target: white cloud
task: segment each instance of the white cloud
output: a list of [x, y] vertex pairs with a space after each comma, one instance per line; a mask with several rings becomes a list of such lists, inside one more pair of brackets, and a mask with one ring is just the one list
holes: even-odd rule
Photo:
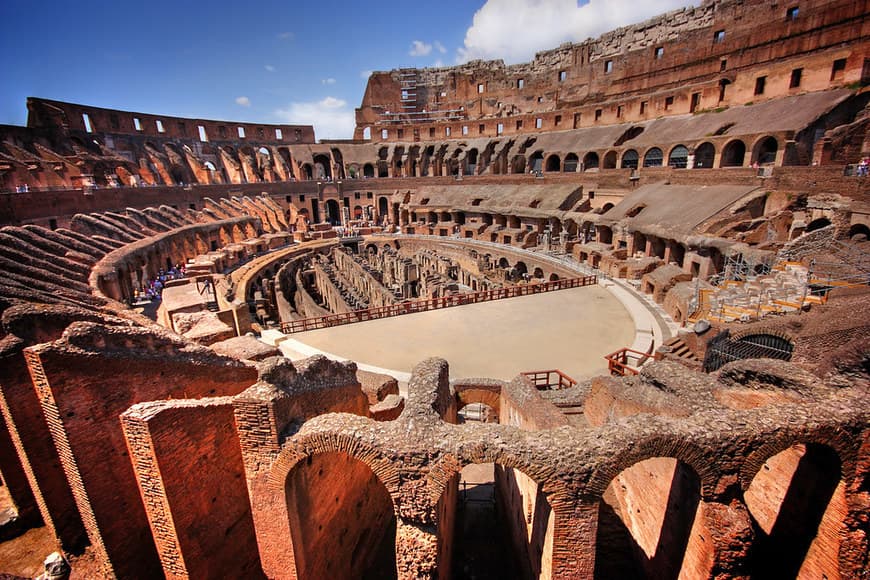
[[280, 40], [292, 40], [294, 37], [294, 33], [289, 31], [284, 32], [279, 33], [275, 36]]
[[314, 126], [317, 138], [336, 139], [348, 138], [352, 137], [354, 126], [354, 112], [348, 106], [346, 101], [331, 96], [327, 97], [319, 101], [305, 102], [292, 102], [284, 109], [278, 109], [272, 114], [279, 122], [291, 124], [309, 124]]
[[235, 103], [238, 105], [245, 107], [249, 107], [251, 106], [251, 102], [248, 96], [240, 96], [235, 99]]
[[265, 66], [264, 64], [264, 69], [269, 72], [275, 72], [276, 69], [275, 66], [274, 66], [270, 64], [266, 64]]
[[617, 28], [642, 21], [665, 12], [693, 4], [691, 0], [589, 0], [583, 4], [575, 0], [489, 0], [475, 13], [472, 25], [466, 32], [463, 46], [458, 51], [457, 59], [460, 63], [475, 59], [504, 59], [508, 64], [532, 60], [536, 51], [555, 48], [565, 41], [579, 42]]
[[433, 44], [434, 48], [441, 54], [445, 54], [447, 50], [444, 46], [440, 41], [436, 40]]
[[432, 44], [426, 43], [422, 41], [418, 40], [413, 40], [409, 54], [411, 56], [426, 56], [430, 54], [433, 48]]
[[371, 70], [362, 70], [364, 71], [360, 71], [360, 77], [367, 80], [373, 73], [373, 71]]
[[329, 78], [323, 79], [322, 78], [321, 83], [325, 85], [333, 85], [337, 82], [335, 78]]

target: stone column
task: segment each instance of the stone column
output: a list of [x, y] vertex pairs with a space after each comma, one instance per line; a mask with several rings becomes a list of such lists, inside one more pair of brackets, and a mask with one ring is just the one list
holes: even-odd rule
[[431, 525], [422, 525], [415, 522], [407, 522], [397, 517], [396, 544], [396, 564], [399, 580], [415, 580], [437, 577], [438, 543], [436, 529]]

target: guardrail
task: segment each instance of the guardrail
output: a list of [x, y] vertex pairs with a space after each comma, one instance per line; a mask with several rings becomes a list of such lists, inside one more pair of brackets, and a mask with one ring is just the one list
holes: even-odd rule
[[578, 277], [540, 283], [519, 285], [481, 291], [415, 301], [409, 301], [395, 304], [349, 312], [282, 322], [281, 331], [286, 334], [308, 331], [372, 320], [422, 312], [438, 309], [485, 302], [593, 285], [597, 284], [597, 276]]
[[521, 374], [532, 381], [537, 390], [558, 390], [570, 388], [577, 384], [576, 380], [557, 369], [550, 369], [552, 370], [532, 371], [522, 372]]
[[627, 376], [639, 374], [641, 366], [650, 359], [660, 360], [661, 356], [658, 354], [652, 354], [652, 344], [649, 352], [643, 352], [627, 348], [623, 348], [604, 357], [608, 362], [608, 368], [611, 375], [616, 376]]

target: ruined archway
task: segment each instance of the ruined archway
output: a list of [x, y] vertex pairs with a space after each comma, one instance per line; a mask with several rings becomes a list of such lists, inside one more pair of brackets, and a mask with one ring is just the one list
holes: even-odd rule
[[743, 141], [736, 139], [725, 145], [722, 152], [722, 157], [720, 163], [720, 167], [742, 167], [744, 162], [746, 147]]
[[843, 516], [847, 511], [841, 461], [836, 451], [825, 445], [810, 443], [798, 443], [770, 457], [756, 474], [743, 495], [751, 517], [756, 536], [751, 553], [750, 568], [753, 577], [838, 577], [838, 558]]
[[295, 465], [287, 475], [285, 482], [285, 498], [297, 576], [300, 580], [328, 578], [396, 578], [395, 548], [396, 526], [395, 510], [388, 489], [367, 464], [343, 452], [331, 451], [308, 456]]
[[684, 145], [676, 145], [671, 151], [668, 158], [668, 166], [677, 169], [684, 169], [687, 167], [689, 151]]
[[776, 160], [778, 148], [778, 141], [773, 137], [769, 136], [757, 142], [754, 148], [752, 157], [753, 163], [757, 163], [759, 165], [773, 165]]
[[695, 156], [693, 166], [693, 168], [699, 168], [708, 169], [712, 168], [715, 160], [715, 148], [712, 143], [706, 142], [695, 148]]
[[325, 202], [326, 216], [326, 221], [334, 226], [341, 224], [341, 216], [339, 204], [335, 199], [330, 199]]
[[563, 163], [562, 171], [565, 172], [572, 173], [577, 171], [579, 160], [577, 155], [573, 153], [568, 153], [570, 154], [566, 155]]
[[557, 155], [550, 155], [546, 161], [545, 171], [550, 172], [559, 172], [561, 165], [561, 158]]
[[671, 457], [655, 457], [640, 461], [621, 471], [608, 485], [599, 504], [598, 527], [596, 537], [595, 578], [630, 578], [639, 577], [675, 579], [680, 575], [685, 560], [692, 561], [688, 553], [692, 548], [691, 533], [700, 518], [701, 482], [699, 475], [686, 463]]
[[600, 164], [599, 155], [595, 152], [589, 152], [584, 156], [582, 165], [584, 171], [590, 171], [588, 170], [598, 169]]
[[605, 154], [603, 161], [602, 168], [605, 169], [615, 169], [617, 166], [617, 153], [614, 151], [610, 151]]
[[633, 149], [629, 149], [623, 153], [621, 161], [620, 167], [624, 169], [637, 169], [639, 157], [637, 151]]
[[661, 167], [663, 164], [663, 153], [661, 149], [657, 147], [652, 147], [645, 153], [643, 163], [643, 167], [647, 168], [650, 167]]

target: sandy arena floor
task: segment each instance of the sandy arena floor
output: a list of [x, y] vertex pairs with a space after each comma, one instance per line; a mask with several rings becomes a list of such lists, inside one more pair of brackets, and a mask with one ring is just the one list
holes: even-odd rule
[[619, 301], [599, 286], [592, 286], [452, 308], [295, 334], [291, 338], [322, 351], [362, 363], [408, 373], [416, 363], [430, 356], [444, 357], [450, 364], [451, 378], [472, 377], [488, 377], [509, 380], [522, 371], [558, 369], [575, 378], [606, 374], [607, 368], [603, 356], [633, 342], [635, 331], [631, 317]]

